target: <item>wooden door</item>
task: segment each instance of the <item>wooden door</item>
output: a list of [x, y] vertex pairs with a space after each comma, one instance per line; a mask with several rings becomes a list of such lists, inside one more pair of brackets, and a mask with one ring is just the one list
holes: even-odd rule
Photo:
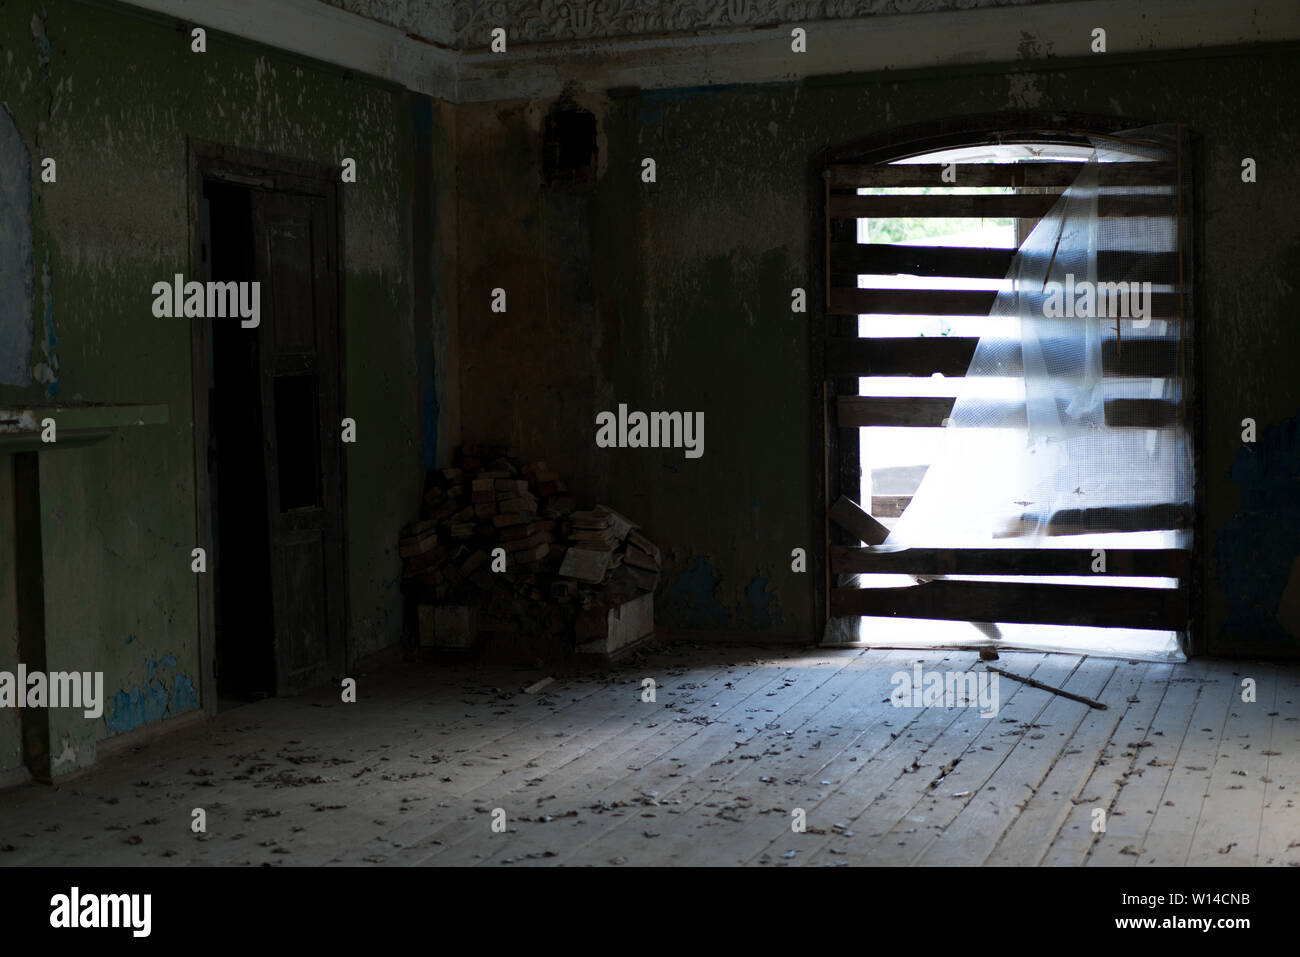
[[324, 683], [344, 670], [344, 571], [340, 413], [340, 357], [336, 267], [330, 241], [329, 207], [324, 196], [254, 192], [255, 271], [260, 288], [259, 358], [269, 521], [277, 694], [291, 694]]

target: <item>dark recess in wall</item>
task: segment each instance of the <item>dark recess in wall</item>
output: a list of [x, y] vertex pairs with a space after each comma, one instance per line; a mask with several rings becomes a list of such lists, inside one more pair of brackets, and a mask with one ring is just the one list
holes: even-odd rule
[[543, 143], [543, 183], [548, 186], [579, 186], [594, 183], [597, 167], [597, 127], [595, 114], [562, 100], [554, 105], [546, 118]]

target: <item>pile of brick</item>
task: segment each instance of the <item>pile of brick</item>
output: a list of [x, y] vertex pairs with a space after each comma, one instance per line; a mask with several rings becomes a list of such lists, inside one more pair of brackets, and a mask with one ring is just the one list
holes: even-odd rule
[[[542, 462], [522, 464], [512, 448], [468, 444], [457, 451], [454, 466], [428, 473], [420, 520], [403, 528], [398, 550], [404, 562], [404, 590], [421, 606], [470, 606], [477, 610], [477, 631], [513, 633], [542, 630], [557, 636], [571, 635], [577, 611], [617, 606], [658, 587], [661, 552], [631, 521], [605, 505], [579, 511], [564, 482]], [[559, 609], [560, 614], [539, 614], [538, 603]]]

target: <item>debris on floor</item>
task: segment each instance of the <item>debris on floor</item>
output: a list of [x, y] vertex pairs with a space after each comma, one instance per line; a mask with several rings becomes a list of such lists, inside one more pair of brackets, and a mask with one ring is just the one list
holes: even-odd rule
[[555, 679], [549, 676], [534, 683], [523, 689], [523, 693], [528, 694], [535, 694], [543, 690], [552, 684]]
[[[413, 605], [420, 646], [465, 649], [478, 646], [479, 655], [499, 662], [551, 660], [579, 652], [610, 656], [647, 637], [653, 630], [653, 593], [660, 581], [661, 551], [633, 522], [605, 504], [579, 510], [564, 481], [542, 461], [523, 465], [511, 447], [467, 444], [456, 451], [456, 466], [428, 473], [420, 520], [404, 527], [399, 543], [405, 592]], [[623, 607], [637, 603], [629, 620]]]

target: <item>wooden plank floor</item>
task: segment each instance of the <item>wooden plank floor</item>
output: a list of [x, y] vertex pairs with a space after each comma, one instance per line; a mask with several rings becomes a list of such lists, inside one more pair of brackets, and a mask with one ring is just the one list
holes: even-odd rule
[[[0, 792], [0, 865], [41, 864], [803, 866], [999, 866], [1300, 865], [1300, 665], [1202, 660], [1178, 665], [1004, 651], [999, 667], [1107, 703], [1104, 711], [1003, 677], [997, 682], [996, 714], [984, 718], [979, 707], [892, 705], [895, 674], [981, 672], [984, 666], [973, 651], [832, 650], [673, 645], [606, 673], [564, 674], [541, 695], [519, 693], [540, 674], [421, 663], [361, 677], [356, 705], [324, 692], [241, 707], [108, 759], [98, 769], [54, 787], [29, 785]], [[207, 832], [191, 832], [193, 809], [206, 810]], [[655, 679], [654, 702], [642, 700], [645, 678]]]

